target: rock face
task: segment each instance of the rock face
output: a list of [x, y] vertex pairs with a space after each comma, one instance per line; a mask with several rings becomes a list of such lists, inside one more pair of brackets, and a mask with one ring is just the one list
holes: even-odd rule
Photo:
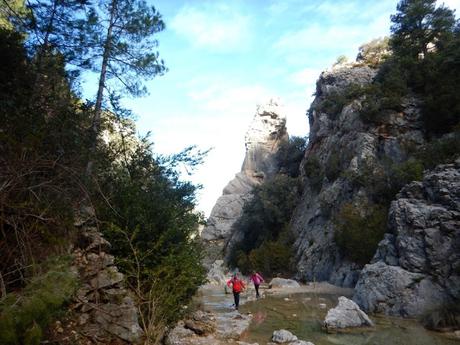
[[357, 283], [353, 299], [366, 310], [373, 312], [381, 312], [392, 315], [413, 317], [421, 315], [428, 311], [447, 305], [459, 305], [460, 301], [460, 159], [454, 164], [441, 165], [432, 171], [426, 172], [422, 182], [414, 182], [404, 187], [392, 203], [389, 215], [389, 225], [391, 233], [381, 242], [371, 264], [365, 266]]
[[372, 327], [374, 324], [369, 318], [359, 307], [356, 303], [346, 297], [340, 296], [338, 306], [329, 310], [327, 314], [324, 322], [324, 326], [328, 332], [333, 332], [342, 329], [355, 327], [370, 326]]
[[409, 97], [404, 100], [401, 112], [389, 111], [383, 115], [379, 124], [364, 121], [360, 115], [364, 98], [349, 96], [351, 88], [358, 89], [372, 82], [377, 70], [358, 64], [342, 65], [322, 73], [317, 83], [316, 97], [309, 112], [310, 134], [308, 146], [301, 166], [305, 185], [301, 201], [294, 213], [291, 223], [296, 239], [294, 246], [297, 265], [297, 278], [309, 281], [327, 281], [333, 284], [346, 287], [353, 287], [358, 279], [361, 267], [345, 259], [339, 251], [334, 239], [334, 216], [346, 202], [355, 205], [368, 205], [370, 197], [368, 187], [354, 183], [352, 177], [362, 174], [371, 163], [376, 166], [391, 158], [394, 162], [401, 162], [407, 159], [406, 148], [419, 146], [424, 143], [421, 120], [417, 100]]
[[226, 282], [228, 281], [223, 264], [224, 266], [224, 261], [222, 260], [216, 260], [211, 266], [207, 274], [207, 285], [220, 285], [225, 286]]
[[225, 248], [229, 247], [239, 237], [237, 233], [232, 232], [232, 227], [236, 220], [240, 217], [244, 203], [250, 196], [252, 189], [266, 178], [276, 173], [277, 165], [275, 157], [279, 144], [289, 138], [285, 126], [286, 120], [277, 101], [271, 100], [267, 105], [258, 107], [256, 113], [245, 138], [246, 155], [240, 172], [235, 177], [223, 190], [223, 194], [217, 201], [212, 210], [206, 226], [201, 235], [206, 244], [208, 260], [204, 263], [209, 267], [217, 259], [221, 259], [224, 255]]

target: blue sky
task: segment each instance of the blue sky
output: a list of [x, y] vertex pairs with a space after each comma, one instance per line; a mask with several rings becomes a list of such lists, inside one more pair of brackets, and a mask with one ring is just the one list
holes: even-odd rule
[[[140, 99], [128, 100], [127, 104], [138, 116], [137, 126], [140, 134], [151, 130], [155, 151], [159, 153], [175, 153], [190, 145], [197, 145], [203, 149], [213, 148], [205, 162], [190, 179], [205, 186], [199, 194], [198, 209], [209, 215], [212, 207], [226, 185], [240, 169], [244, 156], [244, 135], [253, 117], [257, 104], [265, 102], [271, 97], [280, 97], [287, 117], [288, 132], [292, 135], [306, 135], [308, 131], [308, 122], [305, 114], [310, 104], [315, 82], [321, 71], [330, 67], [340, 54], [354, 59], [361, 44], [389, 33], [390, 15], [395, 12], [397, 0], [343, 0], [272, 0], [192, 1], [172, 0], [158, 0], [151, 3], [160, 11], [166, 24], [166, 30], [159, 34], [159, 51], [169, 70], [164, 76], [155, 78], [147, 83], [151, 95]], [[459, 6], [460, 0], [443, 1], [452, 7]]]

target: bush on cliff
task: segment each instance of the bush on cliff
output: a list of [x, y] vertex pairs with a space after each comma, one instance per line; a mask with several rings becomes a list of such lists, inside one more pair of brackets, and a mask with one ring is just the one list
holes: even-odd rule
[[341, 250], [344, 256], [357, 263], [363, 265], [369, 263], [376, 251], [378, 244], [383, 238], [386, 231], [387, 213], [387, 209], [378, 205], [373, 205], [365, 207], [358, 206], [348, 203], [343, 205], [334, 220], [335, 230], [334, 237], [337, 244]]
[[69, 270], [71, 259], [68, 257], [59, 257], [48, 261], [40, 267], [45, 272], [32, 278], [22, 293], [18, 294], [13, 292], [3, 297], [0, 301], [0, 343], [3, 345], [32, 345], [39, 344], [43, 334], [48, 324], [60, 311], [62, 307], [70, 298], [78, 285], [77, 276]]
[[359, 52], [356, 60], [372, 67], [377, 67], [390, 56], [389, 41], [389, 37], [384, 37], [371, 40], [370, 42], [366, 43], [359, 47]]
[[291, 177], [295, 178], [299, 176], [300, 172], [299, 167], [305, 153], [307, 139], [302, 137], [292, 136], [294, 137], [290, 137], [288, 141], [282, 142], [276, 154], [275, 159], [278, 163], [279, 173], [285, 174]]
[[322, 165], [318, 158], [314, 155], [309, 155], [307, 159], [303, 162], [303, 167], [305, 175], [308, 179], [308, 183], [313, 191], [318, 192], [321, 190], [323, 182], [324, 177], [324, 173]]

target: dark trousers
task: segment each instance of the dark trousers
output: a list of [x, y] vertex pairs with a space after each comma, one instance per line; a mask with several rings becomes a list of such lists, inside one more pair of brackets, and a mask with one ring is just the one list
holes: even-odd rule
[[260, 297], [259, 292], [259, 284], [254, 284], [256, 292], [256, 297]]
[[235, 305], [235, 309], [239, 310], [238, 309], [239, 306], [240, 292], [237, 292], [233, 291]]

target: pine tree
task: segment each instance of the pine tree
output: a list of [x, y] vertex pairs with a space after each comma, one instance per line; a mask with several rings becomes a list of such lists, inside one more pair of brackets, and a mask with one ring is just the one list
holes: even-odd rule
[[[155, 49], [158, 45], [155, 34], [163, 30], [165, 26], [160, 14], [153, 6], [149, 7], [144, 0], [107, 0], [102, 1], [97, 11], [87, 23], [90, 27], [91, 34], [89, 38], [92, 49], [90, 53], [93, 63], [93, 69], [99, 73], [98, 91], [96, 97], [92, 130], [92, 140], [94, 149], [100, 129], [101, 117], [105, 90], [110, 86], [112, 93], [114, 89], [124, 94], [126, 93], [132, 96], [144, 95], [147, 91], [141, 82], [141, 78], [150, 78], [165, 73], [164, 61], [159, 59], [159, 54]], [[92, 160], [89, 161], [86, 174], [91, 175], [92, 165]]]
[[426, 56], [430, 49], [430, 44], [432, 44], [437, 48], [441, 47], [447, 36], [451, 36], [455, 23], [454, 11], [442, 5], [436, 9], [436, 0], [402, 0], [397, 6], [398, 13], [391, 16], [392, 26], [391, 25], [392, 37], [390, 43], [392, 49], [395, 55], [416, 59], [422, 54]]

